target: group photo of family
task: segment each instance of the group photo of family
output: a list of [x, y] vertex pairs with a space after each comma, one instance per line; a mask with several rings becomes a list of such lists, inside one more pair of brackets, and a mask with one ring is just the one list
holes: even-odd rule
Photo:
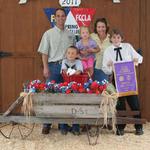
[[47, 150], [51, 149], [58, 150], [78, 149], [81, 150], [89, 149], [120, 150], [144, 150], [148, 149], [150, 141], [149, 108], [149, 73], [148, 60], [149, 54], [148, 50], [150, 46], [148, 42], [149, 36], [149, 18], [147, 15], [149, 11], [149, 4], [148, 0], [99, 0], [59, 0], [55, 1], [49, 0], [12, 0], [11, 2], [7, 0], [0, 0], [0, 83], [0, 141], [2, 150], [38, 150], [42, 149]]

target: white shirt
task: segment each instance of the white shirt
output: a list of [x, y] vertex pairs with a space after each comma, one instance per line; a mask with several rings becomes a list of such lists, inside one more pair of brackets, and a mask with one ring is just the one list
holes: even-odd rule
[[[138, 59], [138, 63], [142, 63], [143, 59], [143, 57], [137, 53], [135, 49], [128, 43], [121, 43], [119, 47], [123, 48], [120, 51], [122, 57], [122, 61], [133, 61], [134, 58], [137, 58]], [[114, 51], [114, 48], [117, 48], [113, 45], [110, 46], [106, 49], [104, 53], [102, 65], [102, 69], [105, 73], [109, 75], [112, 74], [112, 66], [108, 66], [108, 64], [111, 60], [114, 64], [116, 61], [116, 51]], [[120, 62], [121, 61], [120, 59], [116, 62]]]
[[65, 55], [65, 53], [68, 47], [74, 45], [75, 43], [75, 36], [69, 31], [65, 29], [64, 30], [60, 30], [56, 25], [55, 27], [46, 31], [43, 36], [40, 43], [38, 50], [38, 52], [48, 55], [48, 62], [53, 62], [58, 61], [63, 59]]
[[96, 61], [95, 68], [98, 69], [102, 69], [102, 64], [104, 51], [111, 45], [110, 41], [110, 37], [109, 39], [110, 35], [108, 33], [106, 37], [104, 40], [100, 40], [100, 39], [97, 33], [92, 33], [91, 36], [92, 39], [95, 40], [100, 49], [100, 51], [95, 54], [96, 56]]
[[61, 74], [63, 69], [67, 70], [68, 69], [66, 65], [67, 63], [68, 67], [72, 68], [70, 67], [74, 66], [75, 67], [71, 69], [75, 69], [75, 70], [83, 72], [83, 66], [81, 60], [77, 59], [76, 59], [73, 61], [69, 61], [68, 59], [64, 59], [62, 62], [61, 70]]

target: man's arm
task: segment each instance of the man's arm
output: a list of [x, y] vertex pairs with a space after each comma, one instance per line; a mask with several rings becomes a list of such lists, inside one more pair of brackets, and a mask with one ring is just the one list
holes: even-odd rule
[[48, 55], [44, 54], [42, 54], [42, 58], [43, 66], [43, 74], [45, 78], [48, 78], [50, 76], [50, 72], [48, 66]]

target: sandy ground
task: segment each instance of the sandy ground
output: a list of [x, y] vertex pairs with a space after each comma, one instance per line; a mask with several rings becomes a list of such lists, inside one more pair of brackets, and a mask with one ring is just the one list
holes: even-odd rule
[[[19, 137], [14, 137], [11, 139], [7, 139], [0, 135], [0, 150], [99, 150], [149, 150], [150, 148], [150, 123], [148, 123], [144, 125], [144, 135], [140, 136], [138, 136], [134, 135], [134, 129], [133, 125], [128, 125], [125, 130], [126, 132], [124, 136], [117, 136], [112, 133], [112, 132], [105, 129], [102, 130], [98, 140], [98, 144], [94, 146], [90, 146], [88, 143], [88, 139], [87, 138], [86, 133], [81, 133], [83, 134], [79, 136], [75, 136], [70, 133], [66, 135], [61, 135], [59, 131], [56, 128], [52, 129], [50, 134], [46, 135], [42, 135], [41, 132], [41, 125], [36, 125], [33, 132], [32, 133], [27, 139], [23, 140]], [[8, 129], [10, 128], [9, 126]]]

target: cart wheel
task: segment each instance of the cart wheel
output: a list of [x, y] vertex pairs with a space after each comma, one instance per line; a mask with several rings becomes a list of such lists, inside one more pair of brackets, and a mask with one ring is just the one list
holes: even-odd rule
[[96, 126], [92, 126], [89, 130], [89, 136], [94, 137], [98, 135], [99, 133], [99, 128]]
[[4, 123], [0, 124], [0, 132], [4, 137], [8, 139], [12, 138], [16, 138], [21, 137], [23, 139], [24, 139], [29, 136], [32, 132], [34, 128], [34, 126], [35, 124], [19, 123], [12, 122], [10, 123]]
[[100, 127], [98, 126], [95, 127], [90, 129], [89, 130], [88, 125], [86, 125], [87, 131], [87, 135], [89, 143], [89, 145], [96, 145], [99, 137], [100, 131]]

